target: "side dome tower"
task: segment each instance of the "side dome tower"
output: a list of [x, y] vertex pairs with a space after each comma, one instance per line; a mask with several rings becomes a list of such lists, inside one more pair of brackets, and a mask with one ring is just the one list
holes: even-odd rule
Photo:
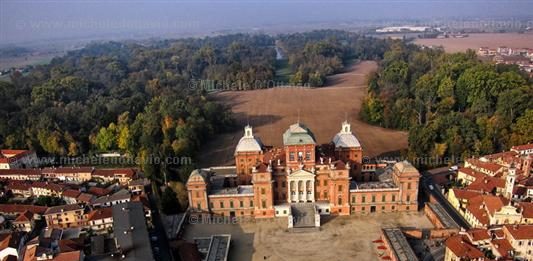
[[251, 178], [252, 168], [256, 166], [258, 162], [263, 162], [263, 147], [261, 141], [253, 135], [253, 130], [251, 126], [247, 125], [244, 129], [244, 135], [239, 141], [236, 147], [234, 155], [235, 159], [236, 168], [238, 179], [240, 185], [247, 185], [251, 183]]

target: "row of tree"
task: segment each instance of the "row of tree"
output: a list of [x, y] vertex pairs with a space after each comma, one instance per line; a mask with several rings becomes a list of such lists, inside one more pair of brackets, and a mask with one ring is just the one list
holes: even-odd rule
[[513, 145], [522, 144], [533, 141], [533, 92], [531, 80], [528, 75], [521, 72], [516, 66], [487, 64], [479, 61], [474, 52], [448, 54], [440, 49], [421, 49], [413, 45], [396, 41], [385, 54], [378, 71], [370, 77], [368, 94], [362, 107], [361, 116], [367, 122], [389, 128], [409, 130], [409, 146], [408, 157], [422, 165], [437, 165], [436, 161], [426, 160], [447, 157], [455, 159], [486, 154], [508, 149]]
[[355, 60], [360, 59], [381, 59], [389, 44], [389, 40], [384, 40], [371, 37], [367, 37], [354, 33], [344, 31], [330, 30], [320, 30], [311, 32], [283, 35], [279, 36], [277, 43], [287, 56], [289, 65], [292, 72], [290, 79], [290, 83], [294, 85], [309, 85], [315, 87], [323, 86], [326, 82], [326, 76], [340, 72], [346, 65]]

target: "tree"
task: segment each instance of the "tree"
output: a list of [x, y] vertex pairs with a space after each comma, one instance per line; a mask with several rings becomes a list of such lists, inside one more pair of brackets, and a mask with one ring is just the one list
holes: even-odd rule
[[112, 123], [106, 128], [104, 127], [101, 128], [96, 137], [95, 144], [99, 151], [105, 152], [116, 148], [117, 146], [116, 124]]
[[521, 144], [525, 144], [533, 141], [533, 109], [527, 109], [523, 116], [519, 117], [516, 122], [511, 127], [513, 132], [511, 136], [511, 143], [516, 145]]
[[161, 197], [161, 206], [163, 213], [167, 215], [171, 215], [179, 213], [181, 211], [180, 204], [178, 200], [177, 195], [172, 188], [168, 187], [166, 187]]

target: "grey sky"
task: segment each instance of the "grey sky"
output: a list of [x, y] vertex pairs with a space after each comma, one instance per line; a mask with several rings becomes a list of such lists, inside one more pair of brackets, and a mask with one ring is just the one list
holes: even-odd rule
[[110, 37], [120, 35], [124, 37], [178, 36], [183, 33], [205, 33], [216, 30], [272, 26], [299, 25], [315, 22], [334, 22], [360, 20], [412, 18], [417, 19], [460, 17], [529, 17], [533, 6], [533, 0], [464, 0], [460, 1], [412, 0], [356, 0], [352, 1], [302, 0], [285, 1], [275, 0], [266, 1], [250, 0], [193, 1], [87, 0], [46, 0], [36, 1], [14, 0], [0, 0], [0, 44], [50, 39], [72, 39], [84, 37]]

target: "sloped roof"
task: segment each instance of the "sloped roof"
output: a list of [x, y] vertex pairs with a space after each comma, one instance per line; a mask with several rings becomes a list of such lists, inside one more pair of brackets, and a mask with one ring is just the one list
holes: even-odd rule
[[88, 213], [88, 221], [100, 220], [101, 219], [111, 218], [112, 216], [112, 208], [110, 207], [106, 207], [108, 208], [100, 208], [92, 211]]
[[473, 259], [480, 258], [484, 257], [484, 254], [478, 249], [462, 238], [464, 237], [460, 235], [456, 235], [449, 238], [445, 241], [445, 244], [448, 249], [454, 253], [457, 257]]
[[483, 194], [477, 191], [471, 191], [463, 189], [459, 189], [456, 188], [452, 189], [452, 190], [456, 198], [461, 199], [470, 200], [470, 199]]
[[490, 192], [494, 189], [499, 188], [504, 188], [506, 183], [504, 179], [494, 177], [486, 176], [482, 177], [484, 178], [479, 178], [477, 179], [469, 185], [467, 186], [467, 190], [479, 191]]
[[47, 215], [59, 213], [66, 211], [72, 211], [83, 210], [84, 208], [77, 204], [71, 204], [67, 205], [64, 205], [51, 207], [43, 214], [46, 215]]
[[14, 221], [15, 222], [30, 222], [33, 218], [33, 216], [34, 214], [28, 210], [25, 211], [19, 215], [17, 217]]
[[316, 141], [314, 135], [310, 130], [308, 127], [303, 124], [299, 123], [297, 123], [290, 125], [290, 126], [285, 132], [283, 135], [283, 144], [286, 145], [295, 145], [312, 144], [316, 144]]
[[82, 193], [79, 190], [69, 189], [64, 191], [63, 190], [62, 195], [64, 197], [76, 198]]
[[505, 230], [506, 228], [515, 240], [533, 239], [533, 225], [505, 225]]
[[409, 172], [418, 172], [418, 171], [412, 164], [405, 160], [404, 161], [396, 163], [394, 166], [399, 171], [402, 173]]
[[511, 147], [512, 150], [521, 151], [526, 150], [533, 149], [533, 143], [529, 143], [531, 144], [527, 144], [514, 146]]

